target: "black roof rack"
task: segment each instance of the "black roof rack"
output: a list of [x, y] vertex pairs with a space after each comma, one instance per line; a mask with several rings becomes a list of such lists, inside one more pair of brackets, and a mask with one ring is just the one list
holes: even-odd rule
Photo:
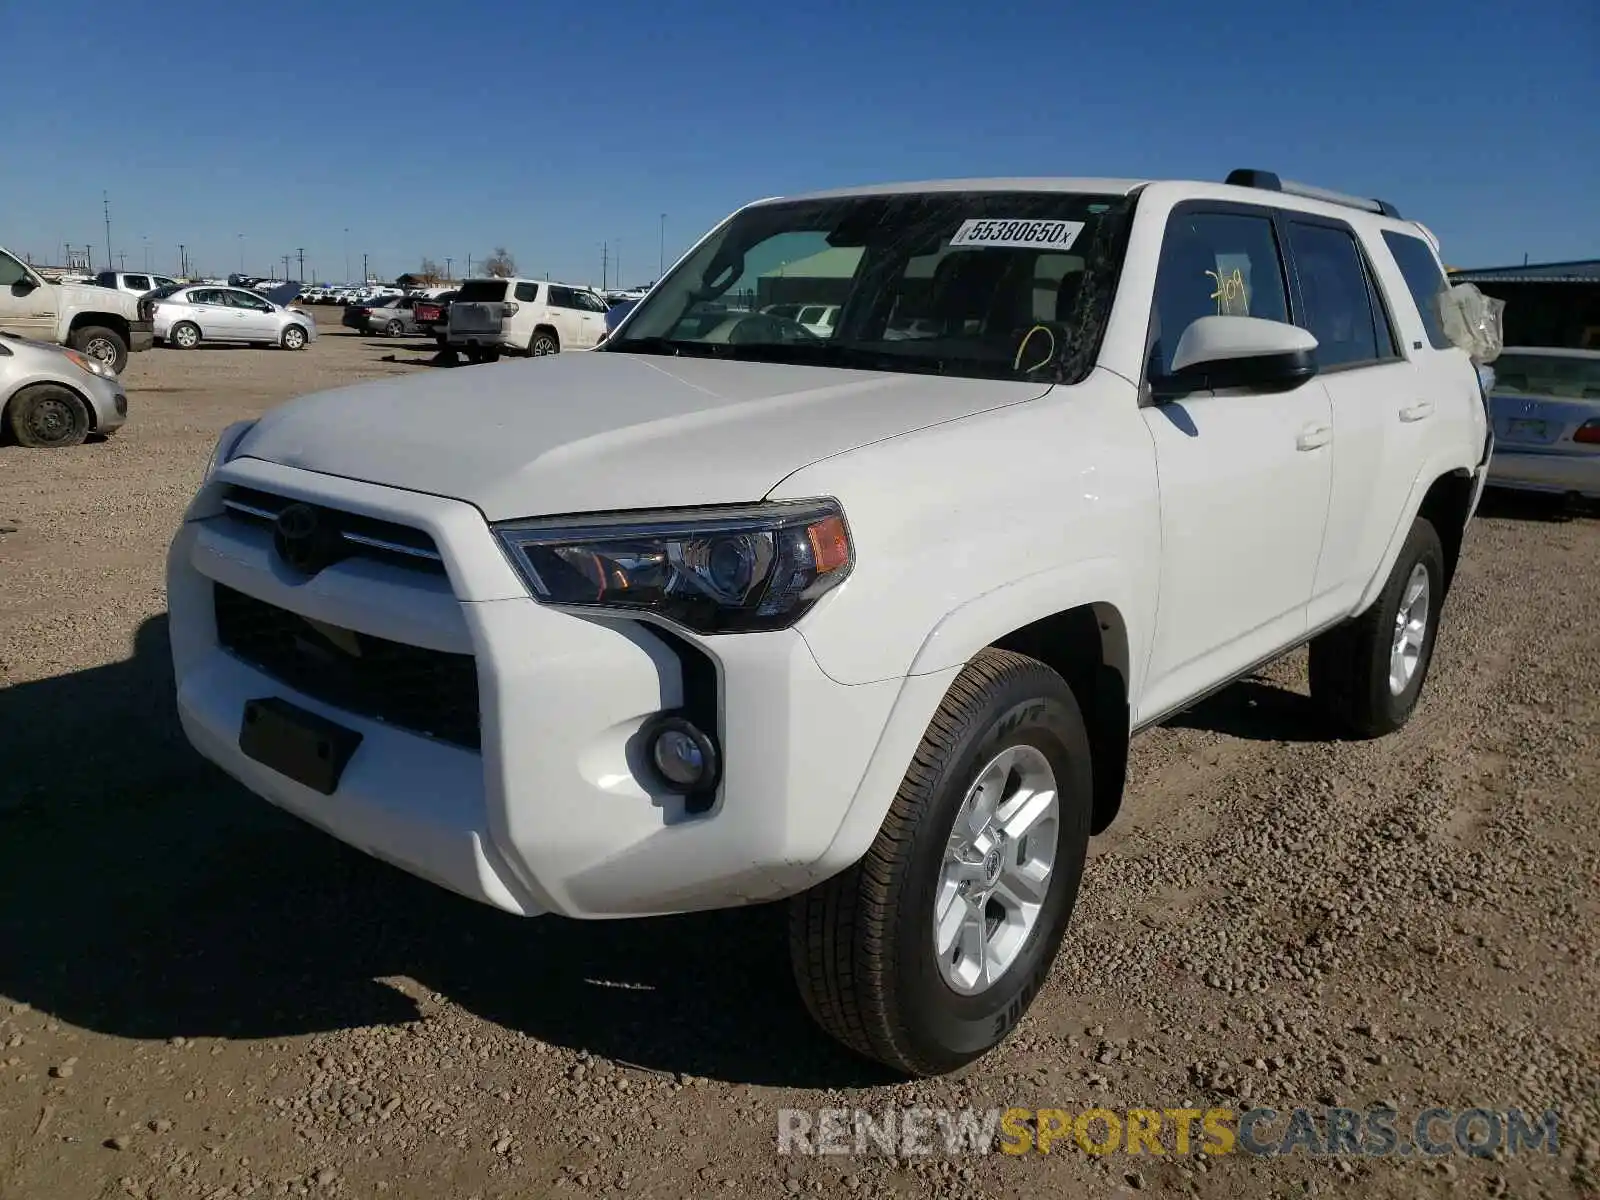
[[1347, 206], [1397, 219], [1401, 215], [1395, 206], [1385, 201], [1359, 197], [1282, 179], [1276, 173], [1252, 169], [1237, 169], [1230, 172], [1225, 181], [1229, 185], [1275, 191]]

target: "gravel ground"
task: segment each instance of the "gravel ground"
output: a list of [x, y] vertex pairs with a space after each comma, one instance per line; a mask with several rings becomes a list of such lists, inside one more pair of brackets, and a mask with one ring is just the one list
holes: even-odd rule
[[[1594, 1197], [1600, 1170], [1599, 902], [1600, 520], [1491, 496], [1470, 534], [1422, 709], [1405, 731], [1375, 744], [1330, 742], [1305, 696], [1303, 654], [1227, 690], [1136, 743], [1123, 815], [1095, 844], [1079, 907], [1052, 981], [1013, 1040], [961, 1077], [898, 1085], [837, 1050], [810, 1026], [788, 980], [780, 910], [772, 908], [634, 923], [526, 922], [464, 902], [352, 852], [249, 797], [186, 749], [172, 716], [163, 613], [163, 551], [221, 427], [316, 387], [426, 368], [431, 346], [348, 335], [324, 309], [325, 337], [303, 354], [233, 349], [143, 353], [130, 364], [131, 423], [112, 440], [54, 454], [0, 447], [0, 559], [0, 1198], [85, 1197], [683, 1195], [1025, 1196], [1189, 1193], [1218, 1198], [1353, 1194], [1384, 1197]], [[1561, 1154], [1370, 1161], [1088, 1154], [797, 1158], [776, 1154], [778, 1109], [883, 1106], [1243, 1107], [1378, 1103], [1412, 1113], [1428, 1106], [1561, 1109]]]

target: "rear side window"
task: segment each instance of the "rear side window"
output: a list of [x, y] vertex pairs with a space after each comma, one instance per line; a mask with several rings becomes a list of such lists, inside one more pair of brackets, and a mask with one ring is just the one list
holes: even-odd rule
[[566, 287], [551, 285], [549, 289], [549, 304], [554, 307], [578, 309], [582, 306], [574, 290]]
[[538, 291], [538, 285], [531, 283], [518, 283], [515, 288], [515, 299], [520, 302], [531, 303], [537, 301]]
[[1305, 310], [1304, 327], [1318, 339], [1317, 360], [1322, 368], [1368, 363], [1390, 356], [1379, 350], [1378, 321], [1383, 318], [1373, 310], [1360, 252], [1350, 231], [1334, 227], [1290, 221], [1289, 238]]
[[502, 301], [506, 298], [507, 280], [470, 280], [463, 284], [459, 298], [467, 302], [495, 302]]
[[1386, 230], [1382, 236], [1396, 262], [1420, 314], [1431, 345], [1436, 349], [1450, 349], [1452, 344], [1444, 333], [1440, 304], [1448, 285], [1442, 270], [1428, 244], [1419, 238]]
[[1155, 290], [1157, 337], [1149, 367], [1152, 377], [1168, 376], [1175, 349], [1184, 331], [1197, 319], [1211, 315], [1250, 316], [1285, 323], [1289, 320], [1283, 269], [1272, 221], [1268, 216], [1199, 211], [1175, 214], [1169, 222], [1162, 249]]

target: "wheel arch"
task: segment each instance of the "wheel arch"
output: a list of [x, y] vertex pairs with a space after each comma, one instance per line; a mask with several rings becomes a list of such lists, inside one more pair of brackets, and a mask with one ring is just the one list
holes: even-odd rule
[[67, 331], [69, 335], [83, 328], [95, 326], [105, 328], [115, 332], [127, 342], [131, 341], [131, 327], [127, 318], [117, 313], [89, 311], [75, 313], [71, 319]]
[[1358, 614], [1367, 610], [1380, 594], [1399, 555], [1409, 532], [1417, 517], [1425, 517], [1434, 525], [1445, 551], [1445, 590], [1447, 594], [1454, 575], [1472, 508], [1475, 483], [1472, 470], [1464, 465], [1432, 464], [1419, 473], [1414, 482], [1401, 518], [1397, 523], [1384, 554], [1355, 609]]

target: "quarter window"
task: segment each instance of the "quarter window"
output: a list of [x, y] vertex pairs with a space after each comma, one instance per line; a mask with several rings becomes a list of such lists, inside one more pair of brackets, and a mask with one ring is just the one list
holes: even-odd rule
[[1157, 378], [1169, 374], [1173, 355], [1184, 331], [1198, 318], [1213, 315], [1250, 316], [1288, 324], [1288, 309], [1282, 264], [1271, 218], [1266, 216], [1200, 211], [1175, 215], [1169, 223], [1159, 262], [1155, 292], [1156, 339], [1151, 358], [1150, 373]]
[[1322, 369], [1374, 361], [1380, 358], [1376, 323], [1360, 253], [1352, 234], [1346, 229], [1291, 221], [1289, 225], [1289, 237], [1305, 310], [1301, 324], [1318, 339], [1317, 360]]
[[1434, 349], [1448, 349], [1453, 346], [1444, 332], [1441, 304], [1448, 285], [1442, 270], [1430, 247], [1420, 238], [1385, 230], [1383, 238], [1393, 256], [1419, 312], [1430, 343]]

